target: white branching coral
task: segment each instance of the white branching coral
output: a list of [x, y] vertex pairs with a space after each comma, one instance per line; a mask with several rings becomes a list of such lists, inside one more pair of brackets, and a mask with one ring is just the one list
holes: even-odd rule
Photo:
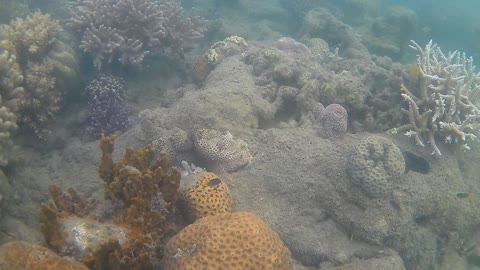
[[459, 143], [464, 150], [471, 149], [467, 142], [475, 140], [480, 133], [480, 108], [479, 104], [480, 82], [480, 72], [476, 72], [472, 57], [466, 57], [465, 53], [458, 51], [443, 53], [439, 46], [431, 41], [422, 49], [414, 40], [410, 47], [418, 52], [416, 65], [419, 71], [419, 87], [416, 96], [403, 85], [401, 87], [402, 96], [409, 105], [408, 114], [409, 123], [393, 130], [394, 133], [403, 132], [414, 139], [417, 145], [424, 146], [424, 139], [428, 142], [433, 150], [432, 154], [442, 155], [435, 141], [435, 136], [441, 137], [445, 143]]

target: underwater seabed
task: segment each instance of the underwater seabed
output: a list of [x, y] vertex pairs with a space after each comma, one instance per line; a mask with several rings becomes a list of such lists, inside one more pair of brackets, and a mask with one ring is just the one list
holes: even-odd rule
[[[384, 133], [354, 132], [350, 130], [341, 135], [330, 137], [323, 126], [314, 124], [307, 114], [299, 116], [284, 106], [298, 106], [303, 103], [273, 102], [277, 107], [267, 108], [260, 101], [258, 81], [244, 57], [249, 54], [256, 55], [256, 50], [266, 52], [272, 48], [250, 45], [246, 52], [224, 56], [207, 77], [201, 87], [190, 85], [180, 89], [167, 89], [163, 96], [172, 98], [166, 107], [154, 106], [139, 113], [139, 123], [126, 132], [116, 137], [113, 161], [121, 160], [125, 147], [140, 148], [148, 144], [169, 151], [171, 162], [179, 166], [182, 173], [180, 190], [186, 190], [194, 184], [195, 178], [188, 166], [181, 167], [181, 160], [212, 169], [229, 187], [233, 201], [233, 212], [248, 211], [256, 214], [278, 234], [290, 251], [295, 269], [432, 269], [472, 269], [470, 264], [480, 256], [477, 246], [480, 239], [478, 231], [480, 204], [477, 162], [480, 158], [479, 145], [472, 145], [472, 150], [464, 152], [451, 146], [441, 144], [442, 155], [432, 155], [429, 147], [418, 147], [404, 134], [392, 135]], [[9, 174], [9, 184], [2, 185], [3, 202], [9, 204], [2, 218], [3, 232], [1, 240], [19, 239], [34, 243], [43, 243], [45, 238], [40, 234], [38, 213], [39, 203], [49, 201], [48, 185], [54, 184], [66, 189], [70, 186], [79, 194], [104, 202], [105, 184], [98, 176], [101, 154], [98, 141], [87, 142], [82, 139], [73, 137], [67, 141], [67, 147], [43, 155], [32, 152], [27, 165]], [[350, 156], [364, 140], [397, 148], [405, 159], [404, 169], [388, 188], [389, 193], [373, 196], [352, 181], [347, 167], [351, 164]], [[218, 136], [234, 137], [234, 145], [248, 144], [251, 160], [237, 168], [230, 163], [212, 164], [197, 149], [203, 149], [202, 136], [193, 128], [199, 126], [221, 131]], [[184, 132], [193, 134], [193, 147], [171, 148], [171, 142]], [[135, 87], [150, 85], [156, 80], [145, 75], [145, 81]], [[103, 213], [114, 212], [119, 206], [111, 205]]]

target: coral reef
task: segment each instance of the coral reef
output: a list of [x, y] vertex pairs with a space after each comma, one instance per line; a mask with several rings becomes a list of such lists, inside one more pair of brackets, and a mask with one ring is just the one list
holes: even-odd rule
[[129, 126], [129, 114], [127, 109], [127, 105], [125, 101], [126, 93], [126, 84], [124, 80], [118, 77], [109, 75], [101, 75], [98, 79], [94, 80], [85, 88], [89, 101], [88, 131], [89, 135], [95, 138], [99, 138], [103, 134], [107, 136], [113, 134], [118, 131], [125, 131]]
[[204, 158], [207, 163], [216, 169], [220, 169], [227, 172], [232, 172], [241, 169], [250, 163], [252, 158], [247, 144], [242, 139], [234, 139], [232, 134], [229, 132], [223, 132], [211, 129], [199, 129], [194, 132], [193, 136], [194, 148], [197, 154]]
[[71, 15], [70, 26], [81, 42], [80, 48], [93, 56], [93, 63], [99, 70], [110, 64], [119, 63], [123, 65], [142, 66], [145, 56], [169, 53], [180, 55], [189, 48], [189, 42], [202, 37], [206, 30], [205, 26], [206, 22], [203, 18], [191, 15], [184, 15], [184, 11], [175, 0], [77, 0], [72, 3], [70, 11]]
[[0, 246], [0, 266], [2, 270], [53, 270], [57, 269], [68, 270], [87, 270], [90, 269], [83, 264], [71, 261], [71, 260], [61, 257], [52, 251], [44, 247], [21, 241], [12, 241]]
[[416, 42], [412, 41], [411, 48], [418, 52], [417, 61], [419, 72], [419, 82], [416, 91], [411, 91], [403, 84], [400, 89], [402, 96], [409, 106], [407, 113], [409, 123], [392, 130], [393, 133], [403, 133], [409, 137], [413, 137], [417, 145], [424, 146], [425, 139], [433, 150], [432, 154], [442, 155], [435, 140], [435, 136], [441, 137], [445, 143], [458, 143], [465, 150], [470, 149], [468, 142], [476, 139], [480, 134], [480, 108], [478, 104], [480, 89], [480, 72], [476, 72], [472, 58], [467, 58], [465, 54], [457, 51], [444, 54], [438, 45], [431, 41], [422, 49]]
[[391, 182], [397, 180], [401, 175], [405, 173], [405, 162], [402, 154], [399, 148], [390, 141], [382, 137], [374, 136], [368, 136], [360, 141], [348, 158], [347, 167], [347, 172], [350, 176], [353, 183], [357, 184], [365, 190], [370, 197], [377, 198], [383, 196], [392, 191], [392, 187]]
[[347, 111], [341, 105], [337, 104], [331, 104], [325, 107], [321, 103], [317, 103], [315, 110], [316, 115], [316, 119], [320, 121], [323, 126], [327, 136], [330, 138], [337, 138], [341, 136], [345, 133], [347, 129], [348, 117]]
[[24, 90], [20, 85], [23, 80], [23, 76], [14, 69], [15, 61], [15, 56], [11, 56], [7, 51], [0, 51], [0, 121], [0, 165], [6, 165], [8, 162], [8, 152], [12, 144], [11, 139], [11, 134], [17, 127], [18, 111], [22, 103], [25, 101]]
[[226, 183], [219, 178], [215, 174], [208, 172], [202, 172], [197, 176], [197, 180], [194, 186], [191, 187], [186, 191], [184, 196], [192, 219], [196, 220], [203, 217], [231, 212], [233, 203], [229, 188]]
[[49, 132], [48, 125], [50, 121], [60, 109], [63, 104], [64, 93], [78, 75], [78, 66], [72, 49], [56, 38], [63, 29], [58, 20], [52, 20], [48, 14], [43, 14], [38, 11], [24, 19], [18, 18], [14, 20], [8, 25], [0, 26], [0, 36], [3, 40], [0, 44], [0, 49], [3, 49], [16, 56], [17, 62], [16, 68], [25, 78], [23, 85], [26, 99], [20, 109], [20, 120], [32, 128], [39, 138], [46, 139]]
[[276, 233], [264, 222], [253, 213], [245, 212], [235, 212], [202, 218], [185, 228], [169, 240], [166, 247], [164, 265], [164, 270], [187, 269], [200, 269], [208, 265], [208, 269], [214, 270], [255, 269], [294, 270], [290, 260], [290, 253]]

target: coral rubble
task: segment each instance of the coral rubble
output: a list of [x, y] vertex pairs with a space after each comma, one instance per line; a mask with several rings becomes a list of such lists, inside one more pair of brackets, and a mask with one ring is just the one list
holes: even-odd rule
[[445, 143], [459, 143], [464, 150], [470, 149], [468, 142], [476, 139], [480, 134], [480, 107], [478, 103], [480, 90], [480, 72], [476, 72], [473, 63], [473, 58], [467, 58], [465, 54], [458, 51], [443, 53], [439, 46], [431, 41], [422, 49], [416, 42], [412, 41], [410, 47], [418, 52], [417, 61], [419, 72], [419, 85], [417, 91], [411, 91], [403, 84], [400, 89], [402, 96], [409, 106], [407, 111], [409, 123], [394, 129], [392, 133], [403, 133], [409, 137], [413, 137], [417, 145], [424, 146], [425, 139], [433, 150], [432, 154], [442, 155], [435, 140], [435, 136], [440, 136]]
[[202, 37], [206, 30], [205, 25], [206, 21], [201, 17], [190, 15], [185, 15], [183, 9], [175, 0], [77, 0], [72, 3], [70, 11], [71, 15], [70, 26], [81, 41], [80, 47], [83, 51], [92, 55], [95, 66], [100, 69], [112, 63], [118, 63], [125, 65], [142, 66], [145, 56], [161, 54], [168, 52], [181, 55], [189, 46], [189, 42]]
[[85, 89], [89, 99], [89, 109], [88, 132], [92, 137], [99, 138], [101, 134], [111, 135], [118, 131], [123, 131], [129, 127], [129, 120], [127, 106], [125, 101], [126, 91], [126, 84], [124, 80], [118, 77], [103, 75], [97, 79], [92, 81]]
[[207, 265], [210, 270], [254, 269], [266, 269], [289, 270], [293, 269], [290, 259], [290, 253], [276, 233], [263, 221], [253, 213], [245, 212], [237, 212], [216, 215], [202, 218], [185, 228], [169, 240], [166, 247], [164, 265], [164, 270], [189, 269], [202, 269]]

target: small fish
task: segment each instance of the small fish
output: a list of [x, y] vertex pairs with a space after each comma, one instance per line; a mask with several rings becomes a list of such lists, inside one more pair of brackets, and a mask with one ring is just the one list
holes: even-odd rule
[[469, 198], [473, 197], [473, 194], [470, 192], [458, 192], [457, 194], [456, 192], [456, 197], [464, 199], [462, 198]]
[[213, 179], [208, 182], [208, 186], [215, 186], [221, 183], [221, 180], [219, 178], [215, 178]]
[[428, 26], [425, 26], [421, 28], [421, 31], [425, 33], [429, 33], [431, 30], [432, 29]]
[[421, 76], [421, 71], [417, 63], [412, 63], [408, 65], [410, 75], [413, 77], [417, 78]]

